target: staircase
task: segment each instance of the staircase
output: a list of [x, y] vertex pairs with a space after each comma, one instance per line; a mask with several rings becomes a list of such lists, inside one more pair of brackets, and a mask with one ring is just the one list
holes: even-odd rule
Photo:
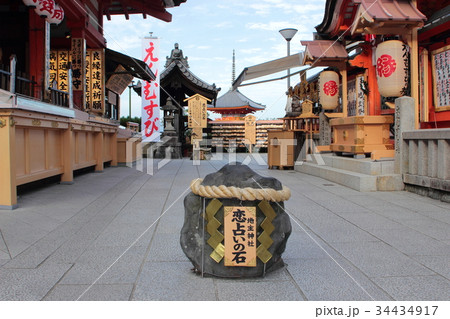
[[331, 154], [312, 154], [307, 156], [307, 161], [303, 162], [297, 161], [295, 167], [296, 171], [319, 177], [348, 187], [362, 192], [377, 191], [398, 191], [404, 189], [404, 185], [400, 174], [394, 174], [394, 159], [377, 161], [372, 161], [370, 158], [356, 159], [352, 157], [338, 156]]

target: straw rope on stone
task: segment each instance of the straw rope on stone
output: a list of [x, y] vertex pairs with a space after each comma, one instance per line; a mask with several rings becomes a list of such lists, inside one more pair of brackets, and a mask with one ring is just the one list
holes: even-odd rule
[[283, 190], [277, 190], [270, 188], [262, 188], [258, 189], [249, 187], [243, 188], [222, 185], [218, 186], [207, 186], [201, 185], [204, 179], [197, 178], [191, 182], [190, 187], [192, 192], [197, 195], [207, 198], [236, 198], [242, 200], [252, 201], [257, 200], [265, 200], [275, 202], [287, 201], [291, 195], [290, 188], [283, 186]]

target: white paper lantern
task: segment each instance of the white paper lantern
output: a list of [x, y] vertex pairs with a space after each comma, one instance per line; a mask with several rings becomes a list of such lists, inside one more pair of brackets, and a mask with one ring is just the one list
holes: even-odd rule
[[55, 6], [55, 1], [53, 0], [39, 0], [39, 2], [36, 8], [35, 7], [35, 12], [40, 16], [44, 18], [48, 18], [52, 16], [54, 12]]
[[403, 96], [408, 83], [408, 67], [409, 46], [398, 40], [389, 40], [391, 41], [386, 41], [379, 44], [376, 50], [376, 65], [378, 89], [381, 95], [387, 97], [398, 97]]
[[324, 110], [334, 110], [338, 106], [339, 98], [339, 76], [337, 72], [331, 71], [324, 71], [320, 73], [319, 80], [319, 102]]
[[40, 0], [23, 0], [23, 2], [26, 6], [34, 8], [38, 5], [39, 1]]
[[64, 17], [64, 11], [62, 7], [56, 3], [54, 11], [52, 16], [46, 19], [49, 23], [58, 25], [59, 24], [63, 21]]

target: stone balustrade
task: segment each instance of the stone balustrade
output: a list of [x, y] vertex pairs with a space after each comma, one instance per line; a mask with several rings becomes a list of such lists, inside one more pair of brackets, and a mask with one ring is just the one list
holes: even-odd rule
[[[404, 165], [402, 165], [402, 171], [404, 183], [408, 185], [420, 186], [427, 192], [435, 193], [435, 197], [447, 196], [450, 191], [450, 128], [444, 129], [426, 129], [410, 131], [406, 131], [402, 133], [402, 161]], [[444, 192], [448, 192], [446, 196]]]

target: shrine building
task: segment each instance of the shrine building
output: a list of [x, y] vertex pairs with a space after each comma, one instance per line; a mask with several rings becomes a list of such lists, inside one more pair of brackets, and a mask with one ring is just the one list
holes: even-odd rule
[[144, 19], [149, 18], [170, 22], [173, 16], [165, 9], [181, 5], [185, 0], [112, 1], [108, 0], [17, 0], [0, 0], [0, 55], [0, 208], [12, 209], [17, 206], [17, 187], [51, 177], [59, 179], [61, 183], [73, 183], [74, 172], [89, 167], [101, 172], [106, 165], [117, 165], [117, 132], [119, 127], [120, 95], [135, 77], [147, 81], [156, 79], [146, 63], [107, 48], [103, 32], [103, 18], [111, 19], [111, 15], [124, 15], [128, 21], [129, 14], [140, 14]]

